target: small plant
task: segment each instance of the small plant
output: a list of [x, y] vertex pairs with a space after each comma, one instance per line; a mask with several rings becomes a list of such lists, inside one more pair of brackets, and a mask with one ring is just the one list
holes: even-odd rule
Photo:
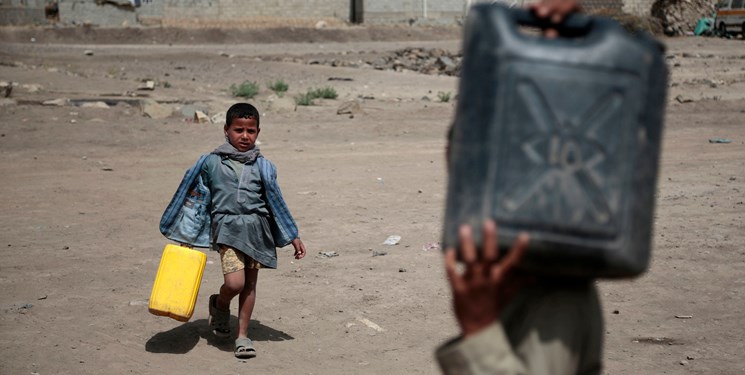
[[321, 88], [319, 88], [310, 91], [307, 93], [311, 95], [315, 98], [331, 99], [335, 99], [339, 96], [338, 95], [335, 89], [329, 86]]
[[311, 91], [306, 93], [297, 95], [294, 98], [296, 105], [303, 106], [307, 106], [314, 105], [313, 99], [315, 98], [311, 95]]
[[440, 101], [444, 103], [450, 102], [449, 101], [451, 97], [451, 92], [438, 92], [437, 96]]
[[274, 92], [280, 97], [281, 97], [288, 91], [289, 87], [289, 86], [286, 82], [281, 79], [275, 80], [277, 81], [267, 83], [267, 87]]
[[164, 81], [163, 84], [162, 84], [164, 88], [171, 88], [172, 86], [170, 82], [166, 81]]
[[248, 81], [244, 81], [244, 82], [237, 86], [234, 84], [229, 87], [231, 91], [233, 96], [241, 97], [249, 99], [257, 95], [259, 91], [259, 85], [255, 82]]
[[328, 86], [326, 87], [313, 89], [309, 89], [306, 93], [295, 96], [295, 104], [305, 106], [316, 104], [312, 101], [317, 98], [328, 99], [336, 99], [338, 95], [335, 89]]

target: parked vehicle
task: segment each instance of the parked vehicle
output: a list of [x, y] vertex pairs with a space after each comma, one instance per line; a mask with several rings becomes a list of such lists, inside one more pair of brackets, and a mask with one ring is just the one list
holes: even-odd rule
[[715, 21], [715, 26], [721, 35], [725, 35], [732, 33], [742, 33], [744, 39], [745, 37], [745, 0], [723, 0], [718, 3]]

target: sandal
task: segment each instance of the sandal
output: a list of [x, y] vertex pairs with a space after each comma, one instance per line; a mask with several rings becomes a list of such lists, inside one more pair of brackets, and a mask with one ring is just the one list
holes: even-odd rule
[[229, 337], [231, 333], [229, 324], [230, 316], [229, 310], [222, 310], [217, 307], [217, 302], [218, 294], [210, 295], [209, 304], [209, 318], [208, 323], [212, 329], [213, 333], [214, 334], [219, 337]]
[[235, 343], [235, 347], [234, 354], [236, 358], [243, 359], [253, 358], [256, 357], [256, 351], [253, 346], [252, 342], [249, 338], [245, 337], [236, 339]]

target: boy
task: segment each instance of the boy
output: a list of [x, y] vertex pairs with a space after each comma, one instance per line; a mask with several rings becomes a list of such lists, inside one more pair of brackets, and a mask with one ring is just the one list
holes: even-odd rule
[[161, 231], [170, 239], [193, 246], [205, 247], [210, 246], [220, 253], [224, 282], [218, 293], [209, 298], [209, 322], [214, 334], [220, 337], [230, 337], [230, 302], [235, 296], [239, 296], [238, 330], [234, 353], [237, 358], [250, 358], [256, 356], [256, 352], [248, 335], [248, 327], [255, 303], [257, 279], [259, 268], [277, 268], [276, 246], [281, 247], [293, 244], [295, 259], [302, 259], [306, 253], [304, 245], [298, 236], [298, 229], [285, 203], [276, 180], [276, 167], [261, 155], [256, 143], [260, 130], [260, 116], [255, 107], [246, 103], [237, 103], [228, 109], [224, 131], [226, 142], [207, 155], [203, 155], [187, 173], [161, 221]]

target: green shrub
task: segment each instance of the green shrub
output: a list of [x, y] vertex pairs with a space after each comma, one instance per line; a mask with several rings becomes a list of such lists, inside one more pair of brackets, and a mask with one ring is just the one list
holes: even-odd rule
[[311, 90], [307, 93], [315, 98], [332, 99], [337, 99], [338, 95], [335, 89], [331, 87], [327, 86], [328, 87], [318, 88], [314, 90]]
[[289, 86], [286, 82], [281, 79], [275, 80], [277, 81], [267, 83], [267, 87], [281, 97], [285, 94], [284, 93], [288, 91], [289, 87]]
[[305, 106], [315, 105], [314, 104], [313, 100], [314, 98], [309, 91], [306, 93], [297, 95], [294, 98], [296, 105]]
[[241, 97], [250, 99], [257, 95], [259, 91], [259, 85], [255, 82], [245, 81], [237, 86], [234, 84], [229, 87], [231, 91], [233, 96]]
[[451, 97], [451, 92], [438, 92], [437, 96], [440, 101], [444, 103], [450, 102], [449, 101]]
[[335, 89], [328, 86], [326, 87], [313, 89], [309, 89], [306, 93], [295, 96], [295, 104], [305, 106], [316, 104], [312, 101], [317, 98], [328, 99], [336, 99], [338, 95]]

